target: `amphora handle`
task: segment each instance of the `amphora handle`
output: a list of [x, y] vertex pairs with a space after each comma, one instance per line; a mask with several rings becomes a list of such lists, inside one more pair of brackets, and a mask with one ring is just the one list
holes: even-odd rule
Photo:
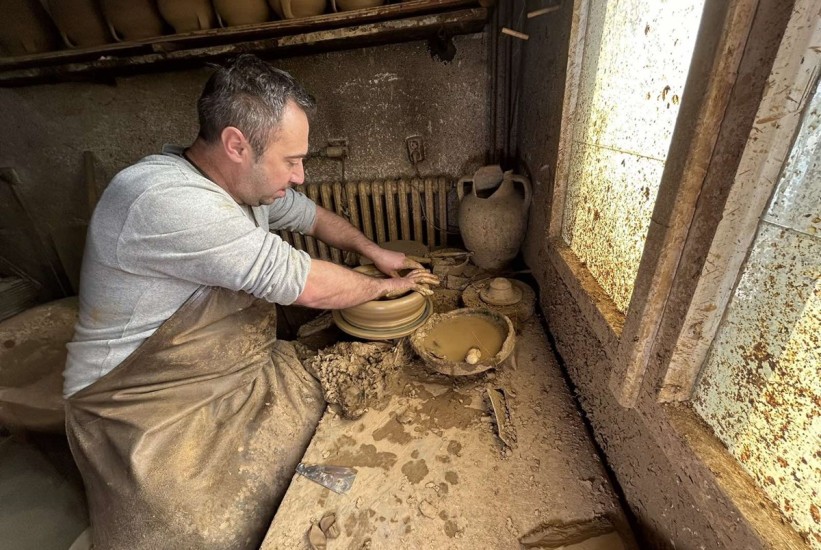
[[471, 186], [471, 193], [475, 195], [475, 187], [471, 178], [467, 177], [462, 177], [464, 178], [459, 179], [457, 183], [457, 195], [460, 203], [464, 197], [465, 193], [464, 188], [466, 183], [469, 183]]
[[523, 176], [514, 175], [510, 178], [512, 182], [521, 184], [524, 192], [524, 199], [522, 207], [523, 212], [527, 212], [529, 208], [531, 202], [532, 196], [532, 190], [531, 185], [529, 179]]

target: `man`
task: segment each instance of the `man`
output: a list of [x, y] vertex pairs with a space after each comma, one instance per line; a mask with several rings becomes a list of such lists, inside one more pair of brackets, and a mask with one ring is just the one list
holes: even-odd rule
[[[211, 76], [197, 104], [201, 131], [189, 149], [168, 147], [117, 174], [103, 195], [91, 220], [81, 275], [80, 313], [65, 372], [67, 433], [88, 494], [95, 548], [244, 548], [257, 547], [325, 406], [319, 386], [303, 369], [290, 345], [275, 341], [275, 303], [342, 309], [394, 292], [411, 289], [424, 292], [437, 279], [402, 254], [380, 248], [342, 218], [318, 206], [290, 187], [304, 183], [303, 161], [308, 152], [309, 115], [315, 106], [312, 98], [291, 76], [245, 54]], [[377, 280], [297, 251], [270, 232], [268, 228], [297, 230], [337, 247], [367, 256], [391, 278]], [[398, 277], [399, 269], [413, 269], [407, 276]]]

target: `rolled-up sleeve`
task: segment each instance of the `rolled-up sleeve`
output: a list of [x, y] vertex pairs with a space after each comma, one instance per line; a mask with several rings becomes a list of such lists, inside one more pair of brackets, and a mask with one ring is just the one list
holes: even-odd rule
[[[227, 196], [219, 192], [180, 186], [145, 192], [131, 207], [117, 245], [117, 259], [122, 269], [149, 276], [174, 277], [200, 284], [244, 291], [267, 301], [286, 305], [293, 303], [304, 290], [311, 262], [307, 253], [296, 250], [278, 236], [257, 226], [245, 216], [240, 207]], [[308, 216], [304, 213], [294, 223], [307, 223]]]

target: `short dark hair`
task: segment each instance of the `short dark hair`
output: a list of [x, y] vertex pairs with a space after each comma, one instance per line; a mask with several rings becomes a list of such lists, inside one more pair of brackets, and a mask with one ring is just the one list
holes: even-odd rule
[[287, 102], [292, 99], [308, 116], [315, 110], [315, 100], [290, 74], [272, 66], [252, 54], [242, 54], [214, 73], [207, 82], [197, 104], [200, 128], [199, 136], [209, 144], [218, 140], [224, 128], [231, 126], [238, 128], [246, 137], [258, 158], [263, 154], [273, 133], [278, 129]]

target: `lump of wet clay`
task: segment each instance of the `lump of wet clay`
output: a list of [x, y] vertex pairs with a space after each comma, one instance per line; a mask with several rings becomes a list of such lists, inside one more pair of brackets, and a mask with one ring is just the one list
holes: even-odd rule
[[471, 347], [468, 351], [465, 358], [465, 362], [472, 365], [477, 364], [480, 359], [482, 355], [480, 349], [475, 347]]
[[322, 550], [326, 549], [327, 544], [326, 537], [319, 525], [313, 523], [308, 533], [308, 538], [311, 550]]
[[338, 537], [340, 533], [339, 527], [336, 521], [336, 515], [333, 513], [329, 513], [322, 517], [319, 523], [320, 528], [324, 534], [328, 539], [334, 539]]

